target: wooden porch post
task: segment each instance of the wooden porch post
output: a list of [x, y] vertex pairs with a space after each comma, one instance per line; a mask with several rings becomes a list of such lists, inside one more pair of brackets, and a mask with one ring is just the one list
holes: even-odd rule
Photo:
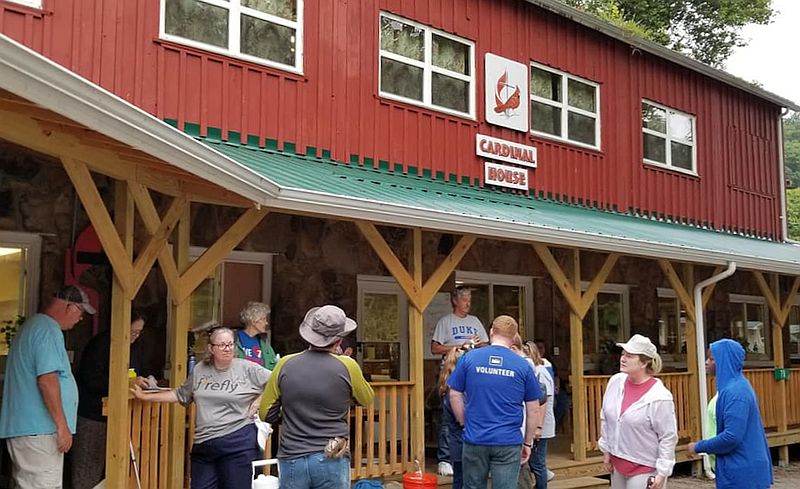
[[[766, 281], [762, 272], [753, 271], [753, 275], [762, 294], [765, 298], [771, 313], [772, 321], [772, 339], [775, 368], [785, 368], [783, 344], [783, 327], [787, 320], [792, 306], [792, 300], [800, 288], [800, 276], [796, 276], [785, 300], [781, 302], [781, 294], [778, 274], [771, 274], [771, 287]], [[786, 381], [778, 381], [778, 397], [777, 401], [781, 407], [778, 429], [778, 433], [784, 433], [788, 431], [788, 409]], [[779, 448], [779, 464], [785, 467], [789, 462], [788, 445], [784, 445]]]
[[[131, 299], [115, 273], [112, 285], [111, 310], [111, 331], [108, 410], [108, 430], [106, 452], [106, 486], [111, 487], [128, 487], [129, 466], [130, 421], [128, 413], [128, 373], [130, 353], [130, 327]], [[134, 205], [126, 182], [117, 180], [115, 184], [115, 209], [114, 222], [129, 262], [132, 255], [133, 245]]]
[[[423, 310], [411, 300], [409, 306], [409, 330], [408, 334], [410, 351], [410, 378], [414, 383], [412, 389], [411, 418], [412, 457], [420, 462], [423, 471], [425, 467], [424, 410], [424, 337]], [[414, 228], [412, 237], [411, 262], [413, 281], [417, 290], [422, 290], [423, 283], [422, 268], [422, 233], [420, 228]]]
[[[573, 427], [574, 455], [576, 460], [581, 461], [586, 459], [587, 445], [587, 433], [584, 428], [587, 417], [586, 395], [584, 378], [583, 337], [582, 316], [574, 308], [570, 308], [570, 326], [571, 376], [573, 416], [572, 423]], [[570, 284], [573, 291], [581, 291], [580, 268], [580, 250], [574, 249], [571, 254]]]
[[586, 459], [587, 445], [587, 412], [584, 376], [583, 347], [583, 330], [582, 321], [593, 303], [602, 285], [607, 279], [620, 256], [615, 253], [609, 254], [602, 266], [584, 293], [581, 292], [580, 264], [580, 251], [576, 249], [571, 250], [569, 277], [561, 268], [547, 246], [537, 243], [532, 246], [570, 307], [570, 343], [572, 399], [573, 431], [573, 451], [575, 460], [582, 461]]
[[[179, 299], [179, 294], [173, 292], [173, 301], [171, 306], [170, 324], [168, 329], [170, 350], [169, 354], [170, 364], [170, 386], [174, 388], [179, 386], [185, 381], [187, 374], [188, 334], [190, 315], [190, 301], [188, 297], [179, 302], [174, 302]], [[186, 411], [184, 407], [176, 403], [170, 405], [169, 418], [169, 437], [168, 476], [167, 487], [171, 489], [182, 489], [184, 485], [186, 443], [185, 439], [186, 423]], [[186, 205], [177, 226], [173, 254], [178, 273], [181, 274], [189, 267], [190, 228], [190, 206]]]

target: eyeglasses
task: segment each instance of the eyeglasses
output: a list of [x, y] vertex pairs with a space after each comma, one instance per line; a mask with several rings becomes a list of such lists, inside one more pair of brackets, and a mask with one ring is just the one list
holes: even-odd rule
[[84, 314], [85, 311], [83, 307], [76, 303], [70, 302], [69, 301], [68, 306], [72, 306], [76, 308], [80, 313], [80, 317], [82, 318]]
[[232, 343], [212, 343], [211, 345], [221, 350], [229, 350], [233, 349], [234, 344]]

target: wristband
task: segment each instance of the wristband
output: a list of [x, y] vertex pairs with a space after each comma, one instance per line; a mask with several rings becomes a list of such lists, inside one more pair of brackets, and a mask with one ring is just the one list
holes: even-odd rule
[[532, 448], [532, 444], [533, 443], [529, 444], [523, 442], [523, 446], [528, 448]]
[[541, 426], [537, 426], [537, 429], [543, 429], [543, 427]]

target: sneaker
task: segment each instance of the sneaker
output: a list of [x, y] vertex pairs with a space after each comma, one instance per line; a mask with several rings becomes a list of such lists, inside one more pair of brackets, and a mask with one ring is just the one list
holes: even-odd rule
[[548, 482], [552, 480], [555, 476], [555, 473], [552, 471], [548, 469], [547, 470], [547, 480]]
[[444, 476], [450, 477], [453, 476], [453, 470], [452, 466], [449, 462], [441, 461], [443, 462], [439, 462], [437, 471], [439, 475]]

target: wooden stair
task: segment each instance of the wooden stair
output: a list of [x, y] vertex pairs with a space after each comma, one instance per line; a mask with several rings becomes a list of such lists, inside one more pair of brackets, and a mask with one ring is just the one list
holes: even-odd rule
[[609, 487], [610, 485], [609, 481], [601, 478], [591, 477], [579, 477], [575, 478], [560, 480], [556, 478], [552, 480], [548, 483], [548, 489], [600, 489]]

